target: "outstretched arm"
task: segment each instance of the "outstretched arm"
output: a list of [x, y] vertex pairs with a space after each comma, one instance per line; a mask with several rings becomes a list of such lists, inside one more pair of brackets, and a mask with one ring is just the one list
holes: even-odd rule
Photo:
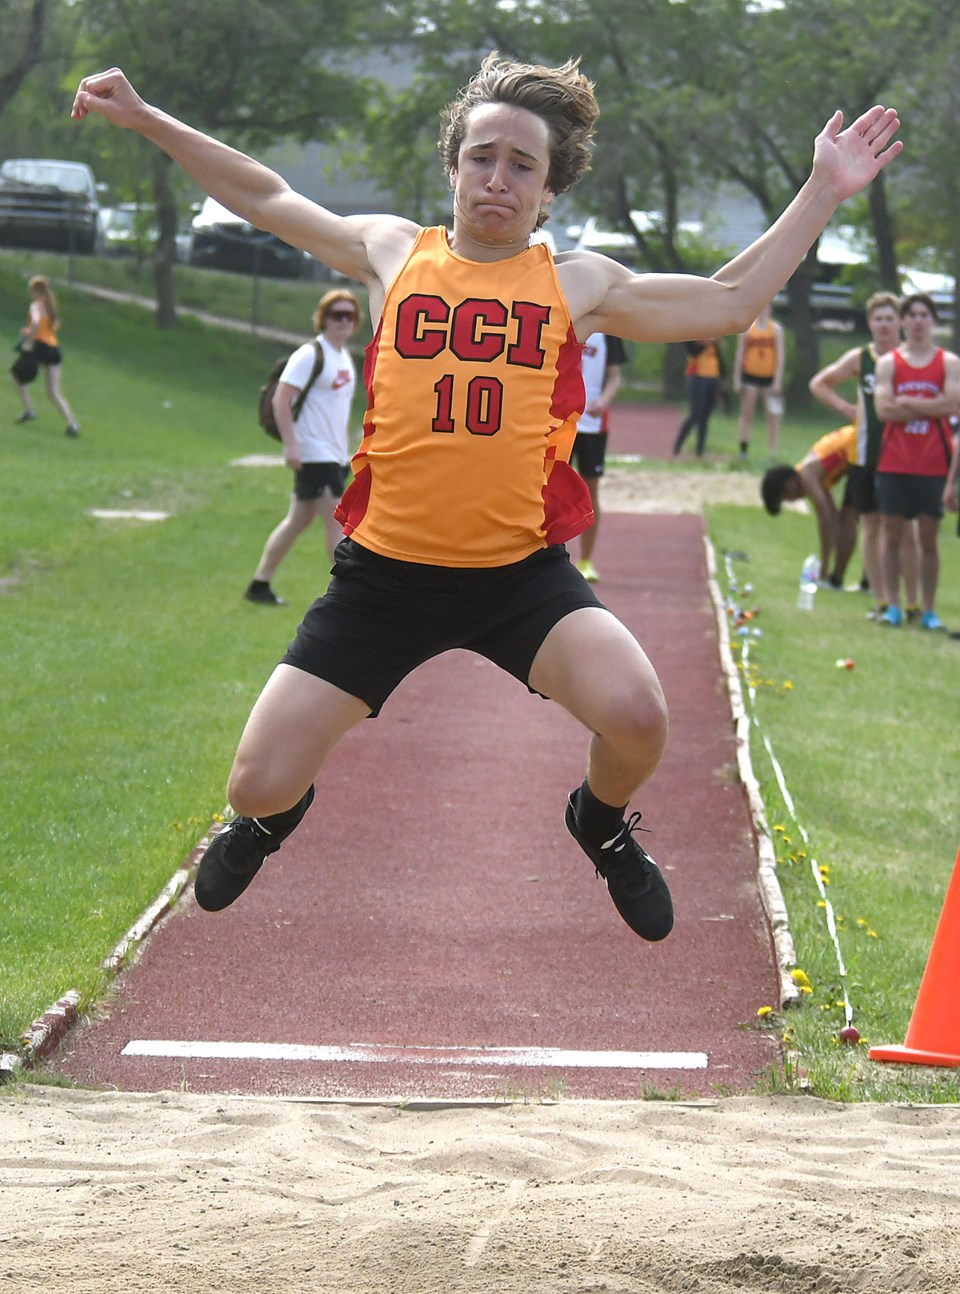
[[842, 202], [864, 188], [902, 151], [902, 142], [893, 139], [900, 124], [895, 110], [875, 105], [844, 130], [841, 112], [833, 115], [815, 140], [812, 174], [784, 212], [762, 236], [707, 280], [691, 275], [632, 274], [612, 262], [591, 295], [590, 277], [597, 284], [596, 269], [585, 269], [568, 293], [581, 336], [587, 327], [642, 341], [682, 340], [707, 333], [721, 335], [743, 331], [790, 278]]
[[279, 175], [250, 157], [189, 126], [143, 101], [118, 67], [82, 79], [70, 115], [79, 122], [94, 112], [117, 126], [135, 131], [165, 151], [203, 190], [256, 227], [274, 233], [287, 242], [310, 252], [325, 264], [372, 287], [381, 270], [376, 250], [381, 225], [409, 225], [392, 217], [342, 217], [296, 193]]

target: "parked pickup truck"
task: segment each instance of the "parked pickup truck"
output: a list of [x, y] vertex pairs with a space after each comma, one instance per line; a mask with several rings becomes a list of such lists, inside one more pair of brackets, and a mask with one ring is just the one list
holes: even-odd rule
[[23, 246], [92, 253], [97, 246], [99, 202], [96, 183], [90, 167], [82, 163], [57, 159], [6, 159], [0, 165], [0, 245]]

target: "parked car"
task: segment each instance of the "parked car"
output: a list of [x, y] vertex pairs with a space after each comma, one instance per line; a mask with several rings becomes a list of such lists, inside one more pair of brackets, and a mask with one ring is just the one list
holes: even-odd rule
[[192, 221], [189, 261], [192, 265], [279, 277], [299, 278], [306, 275], [308, 262], [304, 252], [290, 246], [272, 234], [258, 230], [208, 196]]
[[[101, 208], [99, 214], [97, 251], [105, 256], [136, 256], [142, 259], [151, 255], [155, 249], [159, 232], [155, 204], [129, 202], [113, 207]], [[176, 260], [186, 262], [189, 256], [190, 236], [188, 232], [176, 234]]]
[[38, 247], [92, 254], [97, 244], [99, 202], [97, 185], [90, 167], [83, 163], [51, 159], [8, 159], [0, 163], [0, 244], [16, 246]]
[[155, 208], [151, 205], [132, 203], [122, 203], [115, 207], [105, 207], [100, 209], [98, 221], [98, 251], [108, 256], [135, 255], [142, 257], [150, 253], [155, 243], [157, 235]]

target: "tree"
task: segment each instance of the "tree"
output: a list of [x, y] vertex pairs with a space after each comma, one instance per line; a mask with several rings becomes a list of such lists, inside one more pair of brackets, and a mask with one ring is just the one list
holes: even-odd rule
[[[596, 85], [602, 110], [593, 171], [578, 189], [579, 200], [635, 239], [641, 263], [653, 270], [704, 271], [704, 249], [682, 236], [684, 217], [723, 180], [749, 194], [771, 224], [807, 178], [814, 136], [837, 105], [850, 121], [876, 102], [907, 102], [910, 84], [938, 103], [946, 98], [930, 74], [958, 23], [951, 0], [782, 0], [776, 5], [740, 0], [555, 0], [548, 6], [539, 0], [395, 0], [382, 22], [416, 33], [425, 105], [441, 86], [451, 93], [490, 48], [525, 59], [556, 63], [576, 52]], [[881, 174], [862, 203], [850, 205], [843, 215], [859, 214], [871, 255], [873, 286], [898, 287], [897, 225], [894, 218], [907, 169], [899, 160], [893, 174]], [[810, 298], [818, 267], [815, 246], [787, 286], [795, 346], [790, 396], [797, 405], [807, 401], [807, 380], [819, 365], [819, 343]], [[944, 110], [944, 157], [954, 156], [951, 130], [956, 118]], [[953, 209], [931, 197], [931, 210], [953, 214]], [[940, 165], [931, 153], [931, 177]], [[642, 225], [633, 216], [636, 211], [647, 213]]]
[[954, 285], [953, 318], [951, 348], [960, 349], [960, 224], [955, 217], [960, 203], [960, 143], [956, 127], [960, 110], [960, 17], [952, 8], [935, 50], [928, 59], [923, 81], [912, 79], [903, 87], [904, 115], [921, 124], [914, 136], [917, 146], [904, 150], [903, 182], [897, 193], [896, 212], [900, 236], [901, 263], [920, 269], [937, 270], [952, 277]]
[[[352, 120], [362, 106], [366, 88], [347, 63], [357, 25], [368, 7], [368, 0], [205, 0], [198, 6], [186, 0], [83, 0], [83, 21], [92, 62], [83, 73], [118, 64], [148, 101], [202, 130], [248, 151], [287, 137], [307, 141], [331, 132], [338, 122]], [[149, 150], [151, 186], [157, 209], [159, 235], [155, 263], [158, 326], [171, 327], [176, 318], [173, 273], [178, 220], [172, 161], [158, 149]], [[112, 128], [91, 121], [91, 130]]]
[[4, 33], [3, 52], [0, 58], [0, 115], [17, 94], [30, 71], [38, 64], [43, 54], [50, 0], [8, 0], [4, 17]]

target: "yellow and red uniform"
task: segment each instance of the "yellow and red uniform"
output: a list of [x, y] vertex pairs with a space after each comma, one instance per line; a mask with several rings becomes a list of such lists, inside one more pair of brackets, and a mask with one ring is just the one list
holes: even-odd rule
[[687, 361], [685, 372], [686, 376], [695, 376], [707, 378], [717, 378], [721, 376], [721, 364], [718, 349], [715, 343], [709, 341], [704, 343], [701, 349], [694, 355], [690, 355]]
[[813, 458], [819, 459], [823, 469], [823, 485], [828, 490], [847, 474], [851, 465], [855, 464], [857, 459], [857, 427], [853, 424], [849, 424], [818, 439], [811, 448], [806, 458], [795, 466], [798, 472]]
[[587, 487], [568, 462], [585, 396], [580, 369], [581, 351], [549, 248], [538, 243], [505, 260], [488, 265], [464, 260], [450, 248], [445, 228], [421, 229], [407, 260], [387, 292], [380, 325], [366, 352], [364, 375], [368, 403], [361, 446], [353, 460], [355, 479], [336, 512], [348, 535], [371, 551], [396, 560], [450, 567], [479, 568], [508, 565], [584, 531], [594, 520]]
[[776, 373], [777, 361], [777, 334], [775, 325], [772, 321], [763, 326], [753, 323], [745, 335], [741, 361], [741, 374], [751, 377], [772, 380]]

